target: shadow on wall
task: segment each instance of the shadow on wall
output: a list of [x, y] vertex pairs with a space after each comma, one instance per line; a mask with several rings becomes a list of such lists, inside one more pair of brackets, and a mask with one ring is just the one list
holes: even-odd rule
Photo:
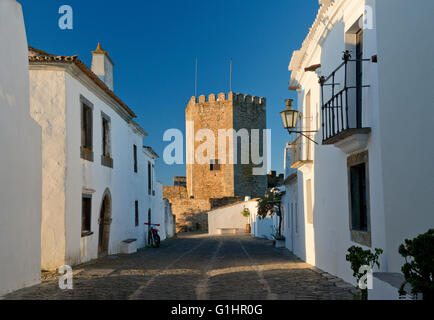
[[177, 233], [182, 232], [190, 232], [195, 231], [208, 232], [208, 212], [191, 210], [186, 213], [180, 217], [176, 219], [176, 229]]

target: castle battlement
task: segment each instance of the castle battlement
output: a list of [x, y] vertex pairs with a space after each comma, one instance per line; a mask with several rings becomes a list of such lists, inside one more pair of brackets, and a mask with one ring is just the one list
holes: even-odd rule
[[207, 96], [201, 95], [198, 97], [192, 96], [188, 104], [207, 103], [205, 102], [212, 103], [218, 101], [228, 102], [241, 103], [248, 103], [260, 105], [266, 105], [266, 99], [263, 97], [254, 96], [241, 94], [242, 93], [236, 93], [230, 92], [226, 95], [225, 93], [220, 93], [216, 96], [215, 94], [211, 94]]

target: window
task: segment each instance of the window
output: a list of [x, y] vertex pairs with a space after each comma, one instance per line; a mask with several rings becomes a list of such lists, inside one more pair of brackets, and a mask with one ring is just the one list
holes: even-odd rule
[[363, 30], [360, 29], [356, 34], [356, 85], [357, 89], [356, 94], [356, 108], [357, 110], [356, 115], [356, 119], [357, 127], [360, 128], [362, 127], [362, 90], [363, 68], [362, 64], [363, 54]]
[[138, 202], [136, 199], [135, 204], [135, 226], [137, 227], [139, 224], [139, 213]]
[[92, 234], [91, 229], [91, 195], [83, 194], [82, 197], [82, 226], [81, 231], [82, 237]]
[[93, 161], [93, 145], [92, 141], [93, 137], [93, 105], [88, 100], [81, 96], [81, 155], [82, 158], [89, 161]]
[[218, 159], [212, 159], [214, 160], [210, 160], [210, 171], [215, 171], [220, 170], [220, 165]]
[[152, 195], [155, 196], [155, 192], [154, 187], [153, 180], [155, 169], [154, 164], [152, 164], [152, 168], [151, 173], [152, 171], [151, 177], [152, 175], [152, 182], [151, 180], [152, 184]]
[[152, 193], [153, 188], [152, 179], [153, 181], [152, 172], [152, 165], [150, 161], [148, 161], [148, 194], [151, 195]]
[[354, 230], [367, 231], [367, 208], [366, 185], [366, 167], [365, 163], [363, 163], [350, 167], [350, 189], [351, 201], [352, 223], [352, 229]]
[[370, 222], [369, 213], [369, 197], [368, 152], [366, 151], [349, 156], [347, 160], [348, 172], [350, 220], [351, 239], [355, 242], [368, 246], [371, 246]]
[[102, 151], [101, 164], [108, 167], [112, 168], [113, 166], [113, 161], [111, 157], [111, 122], [109, 117], [103, 113], [101, 113], [102, 115]]
[[138, 172], [137, 159], [137, 146], [135, 145], [133, 145], [133, 149], [134, 163], [134, 172], [136, 173]]

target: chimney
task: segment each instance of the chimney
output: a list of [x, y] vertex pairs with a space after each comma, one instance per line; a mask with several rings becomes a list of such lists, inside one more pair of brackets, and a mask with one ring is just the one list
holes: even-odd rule
[[107, 86], [110, 90], [114, 91], [113, 82], [113, 70], [114, 62], [109, 58], [108, 52], [104, 51], [99, 42], [95, 51], [92, 51], [92, 63], [91, 68], [92, 72], [96, 74]]

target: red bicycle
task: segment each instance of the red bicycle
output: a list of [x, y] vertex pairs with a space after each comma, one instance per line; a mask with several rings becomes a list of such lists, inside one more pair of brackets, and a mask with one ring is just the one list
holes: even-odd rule
[[150, 245], [154, 248], [158, 248], [160, 245], [160, 237], [158, 233], [158, 229], [157, 229], [152, 226], [160, 226], [160, 224], [145, 223], [147, 222], [143, 223], [150, 226], [150, 230], [148, 232], [148, 245]]

